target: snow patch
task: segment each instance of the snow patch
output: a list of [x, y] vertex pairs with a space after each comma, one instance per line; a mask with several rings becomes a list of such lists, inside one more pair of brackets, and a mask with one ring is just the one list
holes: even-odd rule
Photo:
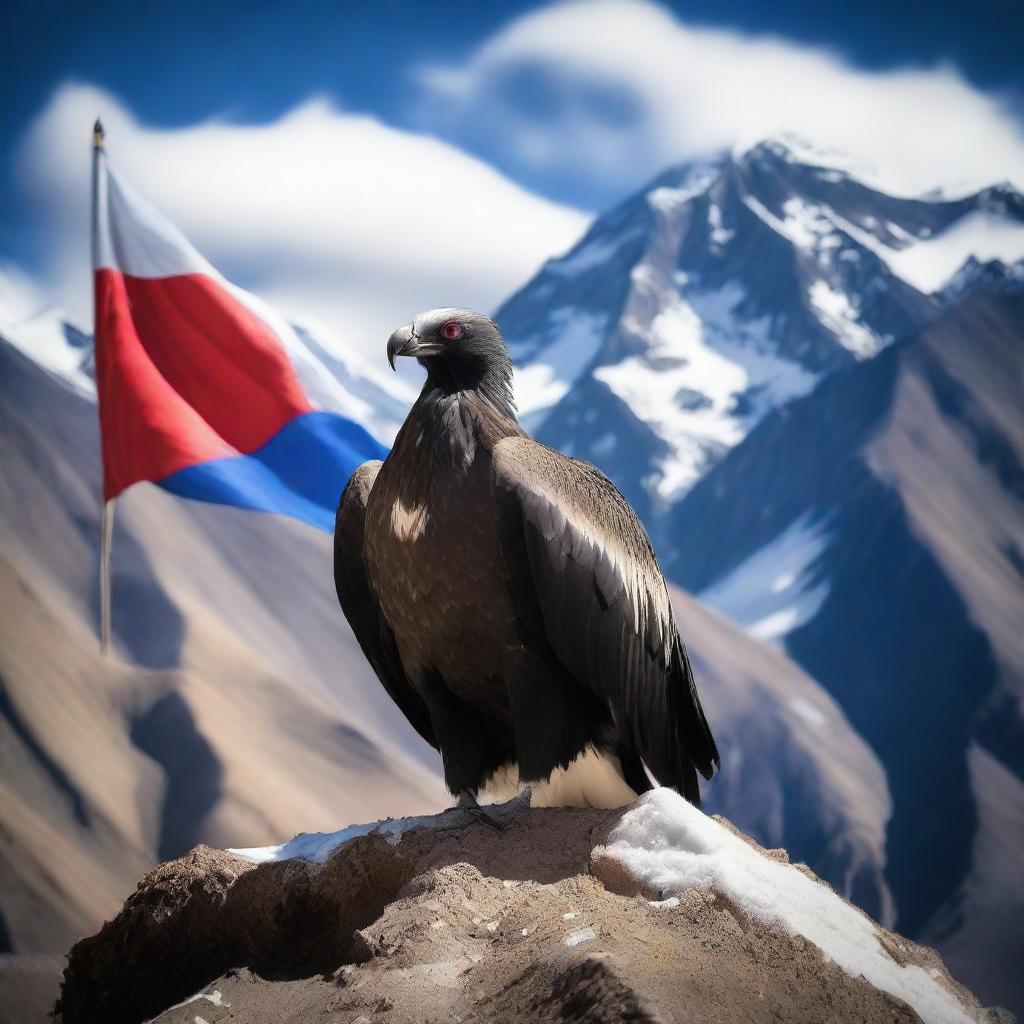
[[767, 858], [671, 790], [662, 788], [645, 793], [610, 832], [606, 852], [640, 881], [663, 894], [678, 894], [694, 888], [710, 889], [726, 896], [744, 913], [768, 926], [805, 938], [852, 978], [863, 977], [869, 984], [909, 1004], [927, 1024], [966, 1024], [974, 1020], [950, 990], [918, 965], [899, 966], [883, 948], [874, 923], [824, 885], [804, 875], [793, 866]]
[[836, 236], [834, 223], [825, 215], [823, 208], [816, 204], [808, 203], [797, 197], [793, 197], [784, 202], [783, 209], [786, 216], [782, 224], [782, 231], [797, 247], [812, 250], [837, 248], [841, 240]]
[[670, 215], [680, 209], [690, 200], [706, 191], [719, 173], [716, 165], [700, 165], [690, 168], [684, 180], [678, 186], [660, 186], [647, 193], [645, 198], [652, 209], [661, 214]]
[[680, 901], [678, 897], [674, 896], [665, 899], [648, 901], [649, 906], [655, 909], [674, 909], [680, 906]]
[[[184, 1007], [200, 1000], [205, 1000], [209, 1002], [214, 1006], [220, 1008], [228, 1008], [232, 1005], [225, 1001], [221, 992], [219, 989], [215, 989], [211, 992], [202, 991], [195, 994], [179, 1003], [169, 1007], [163, 1013], [170, 1013], [170, 1011]], [[202, 1018], [196, 1017], [195, 1019], [199, 1020]]]
[[[778, 218], [753, 196], [743, 195], [743, 203], [766, 224], [799, 248], [827, 256], [833, 250], [842, 250], [841, 232], [882, 259], [894, 275], [925, 294], [938, 292], [971, 256], [982, 262], [997, 258], [1009, 264], [1024, 258], [1024, 224], [993, 210], [976, 210], [965, 215], [937, 234], [916, 236], [892, 222], [881, 225], [872, 217], [865, 218], [862, 225], [853, 224], [829, 208], [793, 197], [784, 204], [785, 218]], [[839, 259], [846, 257], [843, 249]]]
[[790, 237], [789, 230], [784, 221], [772, 214], [759, 200], [748, 194], [744, 194], [741, 201], [761, 220], [779, 234], [797, 244], [794, 239]]
[[537, 421], [541, 415], [560, 401], [587, 369], [603, 342], [607, 319], [607, 315], [589, 313], [570, 307], [562, 307], [554, 310], [548, 315], [546, 333], [552, 338], [528, 364], [514, 371], [514, 392], [520, 416]]
[[776, 137], [765, 140], [751, 147], [739, 145], [733, 149], [734, 158], [749, 156], [761, 149], [790, 163], [811, 167], [819, 171], [819, 176], [825, 180], [836, 182], [851, 177], [861, 179], [870, 178], [878, 182], [878, 171], [873, 165], [862, 159], [840, 151], [811, 141], [791, 132], [784, 132]]
[[[743, 289], [733, 284], [713, 291], [688, 290], [656, 315], [646, 332], [647, 352], [595, 370], [594, 376], [605, 383], [618, 398], [670, 448], [670, 454], [659, 462], [654, 488], [658, 497], [666, 501], [675, 500], [700, 477], [710, 459], [738, 443], [768, 408], [809, 391], [817, 379], [812, 373], [771, 353], [770, 324], [767, 318], [747, 319], [737, 312], [744, 298]], [[741, 394], [752, 398], [741, 414], [736, 406]]]
[[809, 579], [811, 568], [827, 546], [828, 534], [824, 523], [813, 524], [805, 515], [773, 540], [751, 555], [726, 575], [698, 595], [702, 602], [735, 621], [758, 639], [779, 644], [788, 633], [814, 617], [827, 597], [829, 589], [826, 583], [812, 584]]
[[1024, 257], [1024, 224], [986, 210], [979, 210], [966, 214], [941, 232], [923, 241], [910, 237], [910, 244], [898, 250], [888, 249], [883, 256], [894, 273], [921, 291], [929, 294], [941, 289], [970, 256], [982, 262], [997, 258], [1009, 264]]
[[808, 292], [809, 299], [823, 325], [835, 335], [842, 345], [862, 359], [877, 354], [884, 342], [872, 331], [859, 321], [859, 312], [846, 294], [835, 290], [825, 281], [819, 279], [812, 284]]
[[712, 243], [717, 246], [722, 246], [728, 243], [735, 236], [735, 231], [723, 228], [721, 210], [717, 203], [711, 203], [708, 212], [708, 220], [711, 231], [710, 236]]
[[390, 819], [380, 822], [353, 825], [333, 833], [304, 833], [283, 844], [256, 848], [230, 848], [227, 852], [240, 856], [257, 864], [289, 860], [302, 860], [322, 865], [344, 845], [354, 840], [374, 833], [381, 835], [393, 844], [397, 843], [405, 832], [418, 828], [431, 829], [443, 828], [456, 809], [437, 815]]
[[17, 320], [0, 310], [0, 335], [35, 363], [64, 384], [93, 401], [96, 397], [95, 383], [83, 367], [92, 347], [86, 335], [81, 335], [84, 344], [75, 344], [69, 337], [69, 327], [61, 310], [50, 309], [26, 319]]

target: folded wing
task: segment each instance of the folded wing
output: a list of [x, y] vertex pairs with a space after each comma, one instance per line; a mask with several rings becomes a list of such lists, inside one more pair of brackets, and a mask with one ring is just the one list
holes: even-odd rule
[[343, 492], [337, 509], [334, 542], [334, 574], [337, 594], [343, 611], [365, 655], [388, 693], [418, 733], [432, 746], [437, 746], [426, 705], [407, 679], [398, 652], [393, 632], [384, 619], [367, 577], [363, 557], [363, 545], [366, 505], [372, 487], [382, 463], [377, 460], [364, 463], [352, 475]]
[[666, 585], [647, 535], [632, 509], [611, 482], [591, 465], [561, 455], [529, 439], [518, 436], [501, 441], [494, 451], [493, 490], [503, 551], [519, 611], [531, 630], [548, 643], [565, 668], [607, 704], [623, 742], [641, 759], [660, 784], [675, 786], [692, 802], [700, 800], [696, 772], [709, 779], [720, 758], [698, 697], [685, 647], [677, 629]]

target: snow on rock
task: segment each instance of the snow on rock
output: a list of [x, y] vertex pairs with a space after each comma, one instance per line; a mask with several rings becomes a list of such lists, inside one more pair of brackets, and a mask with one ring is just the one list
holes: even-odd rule
[[[631, 357], [617, 364], [598, 368], [593, 373], [631, 408], [641, 421], [653, 427], [656, 434], [671, 443], [675, 456], [664, 464], [658, 490], [667, 499], [700, 476], [705, 446], [731, 447], [743, 437], [743, 431], [731, 413], [732, 397], [744, 388], [746, 376], [741, 367], [715, 352], [706, 342], [702, 322], [689, 304], [682, 300], [659, 315], [651, 326], [656, 341], [645, 357]], [[697, 397], [691, 408], [680, 407], [679, 395], [690, 392]]]
[[547, 320], [552, 339], [542, 350], [538, 357], [515, 371], [514, 393], [521, 418], [527, 424], [548, 410], [563, 398], [587, 369], [603, 340], [607, 319], [605, 315], [588, 313], [568, 307], [562, 307], [551, 311]]
[[858, 311], [848, 295], [832, 288], [825, 280], [819, 280], [814, 282], [809, 290], [809, 297], [823, 324], [830, 329], [841, 343], [859, 357], [864, 358], [875, 354], [883, 345], [882, 340], [872, 331], [858, 320]]
[[699, 163], [688, 168], [676, 185], [661, 185], [650, 190], [646, 196], [646, 200], [653, 209], [662, 214], [673, 214], [690, 200], [706, 192], [717, 176], [719, 169], [716, 163]]
[[966, 214], [943, 231], [925, 239], [912, 238], [904, 248], [887, 250], [885, 258], [893, 272], [925, 293], [938, 292], [971, 256], [982, 262], [997, 258], [1009, 264], [1024, 258], [1024, 223], [1006, 218], [991, 210], [977, 210]]
[[[857, 225], [826, 206], [792, 196], [783, 203], [784, 218], [777, 217], [752, 195], [744, 195], [743, 203], [766, 224], [801, 250], [815, 254], [827, 264], [830, 252], [842, 259], [853, 258], [857, 253], [844, 245], [844, 237], [878, 256], [895, 276], [925, 294], [931, 294], [941, 290], [970, 257], [982, 262], [995, 259], [1010, 263], [1024, 258], [1024, 221], [1009, 216], [998, 199], [990, 199], [987, 206], [966, 212], [943, 229], [933, 233], [925, 228], [914, 234], [890, 220], [883, 223], [867, 216]], [[882, 345], [876, 338], [870, 355]]]
[[22, 320], [0, 309], [0, 335], [53, 376], [91, 400], [95, 400], [95, 383], [85, 370], [85, 362], [91, 349], [90, 338], [67, 323], [61, 310], [49, 309], [31, 317]]
[[296, 859], [318, 864], [323, 864], [349, 842], [373, 833], [381, 835], [393, 844], [399, 841], [404, 832], [419, 828], [442, 828], [447, 825], [455, 809], [436, 815], [389, 819], [369, 824], [352, 825], [333, 833], [302, 833], [283, 844], [254, 848], [237, 848], [226, 851], [258, 864]]
[[[645, 331], [646, 352], [614, 364], [597, 367], [593, 373], [670, 447], [671, 455], [660, 462], [656, 489], [660, 498], [672, 500], [701, 476], [709, 461], [741, 441], [755, 419], [770, 407], [810, 391], [817, 377], [797, 364], [773, 354], [768, 339], [769, 326], [765, 318], [747, 319], [737, 312], [745, 296], [741, 288], [731, 284], [719, 289], [676, 291]], [[754, 396], [740, 412], [740, 397]]]
[[824, 550], [828, 539], [827, 526], [822, 522], [813, 523], [802, 517], [769, 543], [751, 555], [726, 575], [698, 595], [702, 602], [738, 623], [752, 635], [764, 641], [780, 643], [788, 633], [814, 617], [828, 595], [828, 584], [812, 582], [811, 569]]
[[[148, 873], [113, 919], [70, 951], [58, 1011], [66, 1024], [191, 1020], [195, 1011], [260, 1024], [336, 1016], [341, 993], [347, 1019], [377, 1019], [382, 1005], [402, 1021], [582, 1019], [621, 1020], [678, 1020], [683, 1006], [688, 1018], [742, 1024], [754, 1020], [891, 1022], [899, 1015], [890, 992], [913, 1006], [928, 1024], [966, 1021], [979, 1008], [967, 992], [954, 988], [935, 953], [879, 929], [821, 883], [765, 853], [665, 789], [616, 811], [570, 808], [524, 810], [500, 832], [473, 818], [442, 832], [445, 815], [393, 824], [405, 832], [399, 842], [343, 842], [323, 864], [248, 862], [202, 845]], [[664, 898], [636, 892], [650, 882], [671, 890]], [[372, 833], [376, 826], [358, 826], [330, 838]], [[686, 971], [665, 971], [665, 964], [685, 964]]]
[[740, 911], [768, 927], [804, 937], [852, 978], [863, 977], [872, 985], [909, 1004], [926, 1024], [965, 1024], [977, 1020], [939, 979], [917, 965], [900, 966], [884, 948], [874, 923], [827, 887], [790, 864], [771, 859], [670, 790], [662, 788], [643, 795], [610, 832], [604, 853], [642, 884], [665, 895], [682, 893], [691, 889], [710, 889], [727, 897]]
[[733, 159], [748, 158], [760, 149], [793, 164], [799, 164], [816, 168], [824, 180], [837, 182], [852, 178], [864, 181], [871, 179], [877, 182], [883, 189], [894, 186], [890, 183], [881, 183], [877, 177], [877, 168], [863, 159], [817, 143], [791, 132], [783, 132], [752, 147], [745, 143], [737, 144], [733, 150]]
[[565, 938], [565, 945], [572, 947], [596, 939], [597, 935], [593, 928], [588, 926], [572, 930]]
[[716, 203], [712, 202], [709, 206], [708, 211], [708, 222], [711, 229], [710, 237], [713, 244], [717, 246], [722, 246], [728, 243], [735, 235], [735, 231], [723, 227], [721, 207]]

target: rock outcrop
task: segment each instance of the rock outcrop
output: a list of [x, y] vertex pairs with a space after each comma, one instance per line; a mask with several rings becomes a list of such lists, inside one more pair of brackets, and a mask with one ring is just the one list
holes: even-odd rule
[[877, 926], [782, 851], [765, 851], [721, 819], [709, 818], [668, 790], [656, 790], [625, 810], [538, 809], [525, 811], [503, 832], [463, 811], [356, 827], [331, 836], [301, 836], [281, 847], [231, 852], [201, 846], [147, 874], [118, 916], [72, 948], [57, 1012], [63, 1022], [159, 1022], [404, 1021], [743, 1021], [983, 1021], [995, 1018], [949, 977], [938, 955]]

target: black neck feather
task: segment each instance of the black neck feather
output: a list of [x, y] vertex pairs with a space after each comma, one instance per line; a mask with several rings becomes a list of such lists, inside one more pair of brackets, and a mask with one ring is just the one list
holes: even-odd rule
[[402, 444], [412, 444], [422, 454], [437, 458], [457, 471], [466, 471], [473, 464], [479, 444], [490, 450], [501, 438], [523, 434], [518, 421], [511, 388], [511, 364], [506, 373], [484, 374], [473, 388], [451, 386], [455, 380], [445, 380], [444, 370], [430, 373], [400, 435]]
[[427, 378], [421, 397], [431, 391], [436, 391], [445, 396], [486, 402], [493, 406], [496, 412], [518, 425], [517, 413], [512, 390], [512, 363], [505, 352], [498, 356], [489, 352], [486, 359], [475, 360], [466, 358], [457, 360], [441, 359], [422, 360], [427, 370]]

